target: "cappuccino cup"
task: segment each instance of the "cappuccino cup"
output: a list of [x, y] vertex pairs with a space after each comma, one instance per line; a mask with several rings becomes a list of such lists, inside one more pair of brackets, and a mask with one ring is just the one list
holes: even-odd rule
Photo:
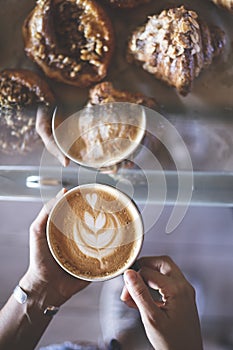
[[50, 213], [47, 224], [47, 239], [50, 251], [58, 264], [67, 272], [75, 277], [89, 281], [101, 281], [113, 278], [121, 274], [134, 263], [141, 249], [144, 231], [142, 219], [139, 211], [134, 203], [127, 195], [111, 186], [94, 183], [76, 187], [67, 192], [56, 204]]
[[144, 138], [146, 130], [146, 115], [144, 107], [141, 105], [123, 102], [116, 102], [100, 105], [90, 105], [67, 118], [61, 123], [59, 123], [59, 117], [54, 112], [52, 123], [52, 130], [55, 141], [62, 152], [71, 160], [80, 165], [97, 169], [102, 169], [112, 167], [126, 160], [132, 160], [137, 153], [137, 151]]

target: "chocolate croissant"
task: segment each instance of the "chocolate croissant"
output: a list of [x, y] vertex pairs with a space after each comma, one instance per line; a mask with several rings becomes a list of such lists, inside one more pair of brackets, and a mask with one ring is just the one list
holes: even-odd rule
[[156, 106], [156, 101], [152, 98], [150, 98], [140, 93], [133, 93], [126, 91], [122, 91], [118, 90], [113, 87], [112, 83], [108, 82], [103, 82], [98, 84], [89, 91], [89, 103], [93, 105], [100, 104], [115, 102], [128, 102], [143, 105], [147, 107], [152, 108]]
[[105, 2], [107, 2], [111, 5], [115, 7], [122, 8], [133, 8], [146, 3], [150, 2], [152, 0], [105, 0]]
[[222, 6], [232, 11], [233, 11], [233, 0], [212, 0], [214, 3], [220, 6]]
[[54, 97], [47, 83], [38, 75], [28, 70], [15, 70], [5, 70], [0, 73], [0, 151], [7, 154], [22, 153], [30, 150], [34, 141], [38, 139], [38, 137], [35, 131], [36, 111], [39, 104], [50, 107], [55, 103]]
[[23, 27], [23, 32], [26, 54], [41, 67], [46, 75], [61, 82], [80, 87], [88, 86], [95, 82], [99, 82], [106, 76], [111, 57], [113, 52], [114, 43], [112, 26], [105, 11], [95, 1], [87, 0], [38, 0], [36, 5], [25, 21]]
[[192, 87], [193, 81], [200, 73], [202, 69], [209, 66], [212, 62], [214, 57], [219, 55], [223, 50], [225, 43], [225, 34], [220, 28], [216, 27], [209, 28], [207, 24], [200, 20], [196, 12], [187, 10], [182, 6], [180, 7], [162, 11], [159, 15], [150, 16], [146, 24], [136, 29], [133, 33], [128, 44], [128, 59], [130, 62], [135, 61], [141, 64], [144, 69], [155, 76], [155, 77], [164, 81], [169, 85], [175, 87], [180, 94], [187, 95], [190, 91]]

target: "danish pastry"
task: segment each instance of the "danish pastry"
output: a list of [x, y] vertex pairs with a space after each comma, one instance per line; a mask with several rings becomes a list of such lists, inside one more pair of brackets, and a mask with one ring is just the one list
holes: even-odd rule
[[89, 103], [93, 105], [114, 102], [128, 102], [143, 105], [147, 107], [152, 108], [156, 106], [156, 101], [152, 98], [147, 97], [144, 95], [140, 93], [133, 93], [126, 91], [122, 91], [118, 90], [113, 87], [112, 83], [108, 82], [103, 82], [98, 84], [90, 90], [89, 95]]
[[115, 7], [122, 8], [133, 8], [140, 5], [150, 2], [152, 0], [106, 0], [109, 4]]
[[26, 54], [41, 67], [46, 75], [61, 82], [80, 87], [88, 86], [95, 82], [99, 82], [106, 76], [108, 68], [113, 51], [114, 42], [112, 25], [105, 11], [95, 1], [87, 0], [38, 0], [36, 5], [25, 21], [23, 27], [23, 32]]
[[191, 90], [193, 81], [199, 74], [203, 68], [208, 67], [212, 62], [213, 58], [221, 53], [225, 44], [225, 33], [218, 27], [209, 28], [207, 24], [200, 20], [196, 12], [187, 10], [182, 6], [180, 7], [162, 11], [159, 15], [154, 15], [149, 18], [146, 24], [134, 31], [128, 43], [128, 57], [129, 61], [135, 61], [141, 64], [144, 69], [155, 76], [155, 77], [164, 81], [169, 85], [175, 87], [180, 94], [187, 95]]
[[54, 97], [46, 82], [36, 74], [28, 70], [5, 70], [0, 73], [0, 151], [7, 154], [22, 153], [30, 150], [34, 140], [38, 139], [37, 135], [35, 131], [36, 111], [38, 105], [41, 104], [48, 107], [52, 106], [55, 102]]
[[232, 11], [233, 11], [233, 0], [211, 0], [216, 4], [222, 6]]

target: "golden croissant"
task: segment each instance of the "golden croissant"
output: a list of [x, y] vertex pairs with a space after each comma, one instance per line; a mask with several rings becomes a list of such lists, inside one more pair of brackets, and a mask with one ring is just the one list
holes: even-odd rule
[[130, 62], [135, 61], [142, 65], [143, 69], [154, 75], [155, 77], [164, 81], [169, 85], [175, 87], [180, 94], [187, 95], [190, 91], [192, 87], [193, 81], [200, 73], [202, 69], [209, 66], [212, 62], [214, 57], [219, 55], [223, 50], [225, 43], [225, 34], [220, 28], [215, 26], [210, 29], [208, 25], [200, 20], [196, 12], [187, 10], [182, 6], [180, 7], [162, 11], [159, 15], [150, 16], [146, 24], [138, 28], [133, 32], [128, 44], [128, 59]]

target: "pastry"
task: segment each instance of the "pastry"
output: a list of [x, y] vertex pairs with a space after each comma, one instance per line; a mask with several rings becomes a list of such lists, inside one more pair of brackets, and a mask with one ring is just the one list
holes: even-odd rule
[[152, 98], [147, 97], [144, 95], [140, 93], [133, 93], [126, 91], [122, 91], [118, 90], [113, 87], [112, 83], [108, 82], [103, 82], [98, 84], [90, 90], [89, 95], [89, 103], [93, 105], [100, 104], [115, 102], [128, 102], [143, 105], [147, 107], [152, 108], [156, 106], [156, 101]]
[[233, 0], [211, 0], [216, 4], [222, 6], [232, 11], [233, 11]]
[[150, 2], [152, 0], [107, 0], [104, 2], [108, 2], [111, 5], [115, 7], [124, 8], [133, 8], [140, 5]]
[[54, 97], [47, 84], [40, 76], [28, 70], [15, 70], [5, 70], [0, 73], [0, 151], [7, 154], [22, 153], [30, 150], [34, 141], [38, 139], [35, 129], [36, 111], [39, 104], [49, 107], [54, 105]]
[[155, 77], [164, 81], [169, 85], [175, 87], [180, 94], [185, 95], [189, 93], [192, 87], [193, 80], [197, 77], [203, 68], [207, 67], [211, 64], [214, 57], [219, 55], [223, 50], [225, 43], [225, 33], [218, 27], [210, 27], [204, 22], [200, 20], [196, 12], [187, 10], [183, 6], [163, 11], [158, 15], [150, 16], [146, 24], [138, 28], [133, 32], [128, 44], [128, 60], [140, 63], [144, 69], [155, 76]]
[[84, 87], [100, 81], [106, 76], [113, 50], [114, 43], [112, 26], [105, 11], [95, 1], [87, 0], [38, 0], [36, 5], [25, 21], [23, 27], [23, 32], [26, 54], [41, 67], [46, 75], [61, 82], [80, 87]]

